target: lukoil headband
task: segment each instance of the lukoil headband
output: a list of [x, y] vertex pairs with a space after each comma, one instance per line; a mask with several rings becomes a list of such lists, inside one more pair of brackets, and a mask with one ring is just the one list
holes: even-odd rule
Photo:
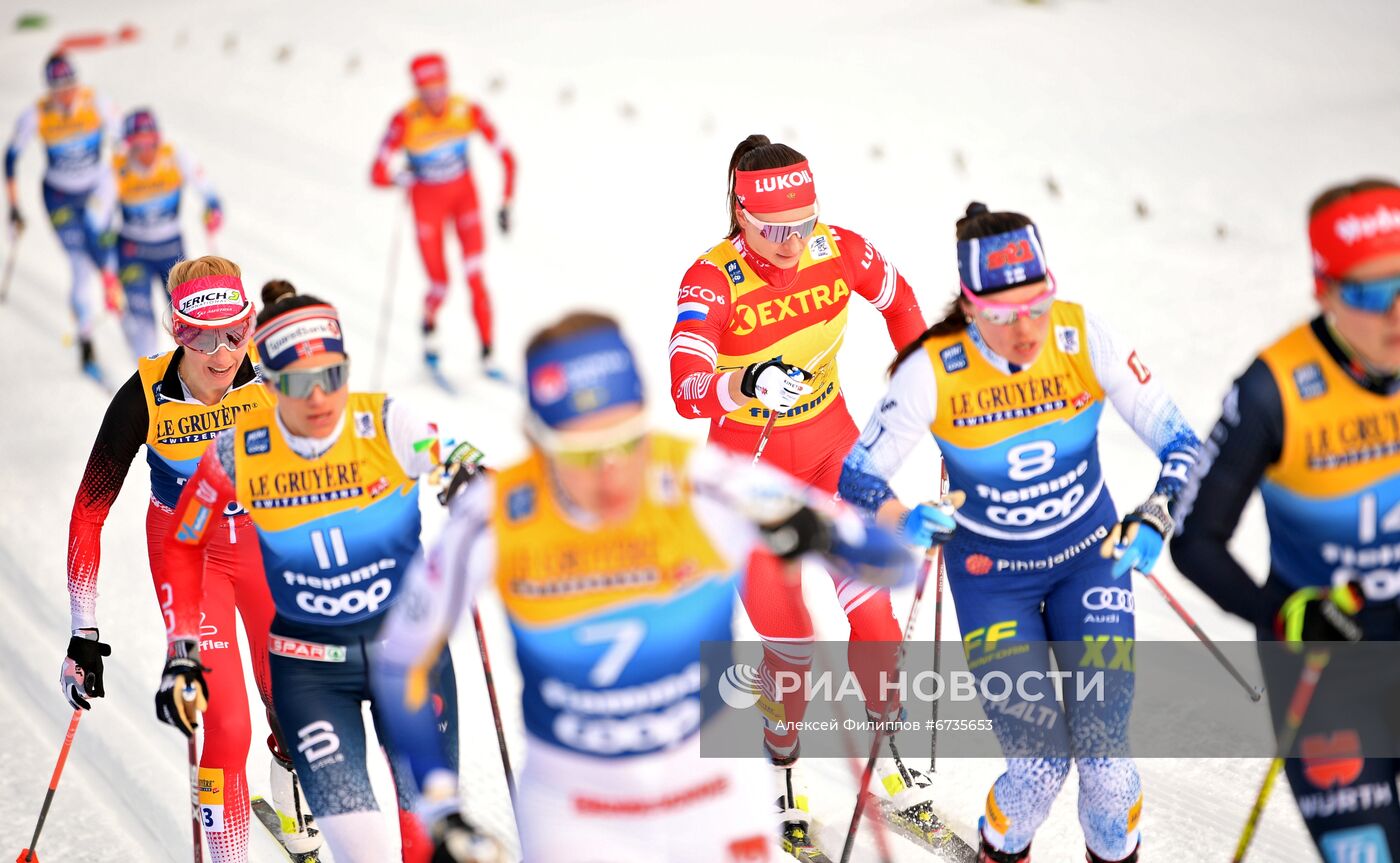
[[814, 183], [808, 162], [804, 160], [796, 164], [777, 168], [751, 171], [735, 170], [734, 189], [738, 202], [748, 211], [756, 215], [781, 212], [814, 205], [817, 200]]

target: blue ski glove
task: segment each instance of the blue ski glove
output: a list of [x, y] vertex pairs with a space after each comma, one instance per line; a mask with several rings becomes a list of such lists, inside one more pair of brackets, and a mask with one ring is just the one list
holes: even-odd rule
[[921, 548], [927, 548], [945, 543], [952, 537], [956, 527], [951, 508], [944, 508], [932, 503], [920, 503], [909, 511], [901, 522], [899, 532], [901, 539], [909, 545]]
[[1162, 550], [1165, 540], [1174, 531], [1174, 522], [1169, 512], [1169, 500], [1165, 494], [1154, 494], [1144, 503], [1123, 518], [1122, 522], [1114, 527], [1101, 547], [1101, 554], [1104, 558], [1117, 557], [1111, 573], [1116, 578], [1120, 578], [1134, 569], [1144, 573], [1151, 572]]

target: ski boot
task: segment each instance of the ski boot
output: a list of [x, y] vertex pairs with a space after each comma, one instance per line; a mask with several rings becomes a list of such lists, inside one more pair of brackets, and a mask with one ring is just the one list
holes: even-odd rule
[[1018, 852], [1003, 851], [995, 848], [989, 843], [979, 824], [979, 847], [977, 859], [978, 863], [1030, 863], [1030, 845]]
[[457, 810], [434, 822], [432, 833], [434, 848], [431, 863], [507, 863], [506, 851], [496, 839], [480, 831]]
[[492, 349], [491, 345], [483, 345], [481, 349], [481, 365], [483, 373], [487, 378], [503, 383], [509, 383], [504, 373], [491, 359]]
[[1021, 852], [1006, 852], [995, 849], [987, 843], [985, 836], [980, 840], [977, 863], [1030, 863], [1031, 859], [1029, 846]]
[[1138, 863], [1139, 857], [1140, 842], [1127, 856], [1120, 859], [1112, 860], [1100, 857], [1091, 850], [1086, 847], [1086, 863]]
[[82, 373], [95, 381], [99, 384], [105, 386], [105, 381], [101, 367], [95, 359], [95, 353], [91, 339], [87, 338], [79, 338], [80, 356], [80, 366]]
[[269, 769], [271, 805], [278, 818], [280, 831], [276, 837], [293, 859], [305, 863], [314, 863], [320, 859], [318, 853], [323, 845], [323, 839], [315, 825], [314, 817], [306, 806], [296, 774], [290, 761], [283, 761], [275, 751]]
[[423, 341], [423, 352], [425, 364], [433, 374], [439, 374], [440, 346], [440, 341], [436, 335], [435, 322], [425, 320], [422, 325]]
[[783, 792], [776, 800], [780, 821], [781, 846], [786, 852], [799, 860], [817, 860], [825, 858], [814, 844], [811, 835], [811, 819], [806, 789], [794, 775], [794, 768], [797, 761], [797, 752], [785, 757], [776, 756], [770, 751], [770, 762], [778, 774], [778, 779]]

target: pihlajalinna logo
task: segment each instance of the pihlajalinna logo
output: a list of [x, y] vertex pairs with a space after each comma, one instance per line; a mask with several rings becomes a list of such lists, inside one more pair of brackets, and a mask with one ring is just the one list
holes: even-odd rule
[[759, 676], [755, 667], [745, 664], [733, 664], [717, 679], [717, 687], [722, 700], [731, 708], [742, 710], [753, 706], [759, 699]]

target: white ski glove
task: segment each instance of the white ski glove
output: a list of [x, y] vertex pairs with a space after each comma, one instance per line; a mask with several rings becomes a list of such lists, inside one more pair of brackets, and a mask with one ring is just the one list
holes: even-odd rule
[[814, 376], [804, 369], [784, 362], [780, 356], [761, 363], [752, 364], [745, 369], [740, 385], [741, 393], [750, 398], [756, 398], [769, 410], [775, 413], [784, 413], [791, 409], [800, 398], [813, 390], [806, 382]]

